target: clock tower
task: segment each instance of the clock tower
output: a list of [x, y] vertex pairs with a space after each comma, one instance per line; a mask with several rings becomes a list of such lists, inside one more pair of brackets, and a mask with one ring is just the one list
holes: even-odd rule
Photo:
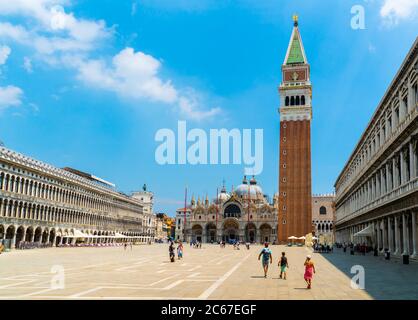
[[293, 16], [294, 25], [284, 62], [282, 66], [282, 82], [279, 87], [280, 99], [280, 144], [279, 167], [279, 180], [278, 239], [280, 243], [287, 243], [290, 236], [302, 237], [312, 232], [311, 191], [311, 149], [310, 136], [312, 113], [311, 99], [312, 95], [312, 89], [310, 79], [310, 68], [305, 53], [298, 25], [298, 16]]

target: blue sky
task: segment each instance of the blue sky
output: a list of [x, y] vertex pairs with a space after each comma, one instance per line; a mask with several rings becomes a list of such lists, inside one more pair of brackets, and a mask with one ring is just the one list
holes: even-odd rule
[[[300, 30], [311, 69], [313, 88], [312, 157], [313, 193], [332, 192], [335, 180], [416, 37], [418, 0], [373, 0], [273, 1], [148, 0], [128, 1], [0, 0], [0, 138], [7, 147], [60, 167], [70, 166], [114, 182], [121, 191], [128, 192], [140, 189], [145, 182], [156, 195], [156, 210], [174, 214], [176, 208], [182, 206], [185, 185], [189, 187], [189, 194], [214, 197], [224, 178], [228, 189], [242, 182], [243, 165], [158, 165], [153, 154], [159, 143], [154, 140], [155, 132], [161, 128], [177, 129], [177, 121], [186, 119], [188, 128], [264, 129], [264, 169], [258, 179], [266, 193], [271, 196], [277, 191], [279, 124], [277, 88], [281, 80], [280, 68], [284, 58], [292, 29], [292, 14], [298, 13]], [[351, 27], [353, 5], [363, 5], [365, 12], [365, 29], [355, 30]]]

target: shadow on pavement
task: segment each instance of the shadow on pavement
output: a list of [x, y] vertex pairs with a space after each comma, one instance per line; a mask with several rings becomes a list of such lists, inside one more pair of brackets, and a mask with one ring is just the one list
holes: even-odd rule
[[334, 253], [316, 253], [327, 260], [342, 272], [349, 278], [353, 278], [358, 271], [351, 273], [352, 266], [360, 266], [364, 267], [365, 275], [365, 291], [373, 298], [379, 300], [414, 300], [418, 299], [418, 263], [412, 262], [405, 266], [399, 258], [393, 258], [390, 260], [386, 260], [381, 256], [376, 257], [371, 254], [362, 255], [358, 253], [352, 256], [348, 250], [345, 254], [341, 249], [334, 249]]

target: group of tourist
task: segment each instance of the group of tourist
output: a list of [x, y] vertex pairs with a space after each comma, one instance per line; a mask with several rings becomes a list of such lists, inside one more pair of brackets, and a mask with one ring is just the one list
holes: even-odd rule
[[198, 241], [194, 241], [190, 242], [190, 247], [197, 248], [201, 249], [202, 247], [202, 243]]
[[337, 243], [335, 244], [337, 248], [342, 248], [344, 253], [345, 253], [349, 250], [351, 254], [354, 254], [356, 252], [360, 254], [364, 255], [369, 252], [374, 251], [378, 250], [377, 249], [370, 246], [363, 242], [362, 244], [358, 243], [359, 244], [355, 244], [351, 242], [346, 243], [346, 242], [342, 243]]
[[[174, 241], [170, 241], [169, 250], [169, 254], [170, 260], [171, 262], [175, 262], [175, 248]], [[179, 241], [178, 244], [177, 248], [177, 252], [178, 260], [181, 260], [183, 257], [183, 245], [181, 241]]]
[[325, 253], [332, 253], [333, 251], [333, 247], [327, 244], [327, 245], [316, 243], [313, 246], [314, 252]]
[[[261, 251], [258, 256], [258, 260], [261, 260], [264, 273], [264, 278], [267, 278], [267, 276], [269, 265], [273, 263], [272, 251], [269, 248], [269, 244], [265, 242], [264, 247]], [[311, 289], [312, 285], [313, 274], [316, 272], [314, 264], [312, 260], [311, 255], [307, 255], [304, 264], [305, 270], [304, 275], [304, 279], [307, 285], [307, 289]], [[289, 266], [288, 260], [284, 251], [282, 254], [278, 262], [278, 266], [280, 269], [280, 273], [279, 278], [286, 280], [287, 276], [287, 270]], [[176, 250], [174, 241], [170, 241], [169, 250], [169, 257], [171, 262], [175, 262], [175, 252]], [[181, 241], [178, 241], [177, 250], [177, 257], [180, 261], [183, 257], [183, 245]], [[234, 249], [239, 250], [239, 244], [237, 241], [234, 245]], [[249, 243], [245, 243], [248, 250], [249, 248]], [[197, 243], [192, 246], [199, 246], [199, 243]], [[222, 248], [222, 242], [221, 245]]]
[[[311, 255], [307, 255], [304, 264], [305, 270], [304, 275], [304, 279], [307, 285], [307, 289], [311, 289], [312, 284], [313, 274], [316, 272], [314, 264], [312, 260]], [[268, 247], [268, 243], [265, 243], [265, 247], [261, 251], [258, 257], [258, 261], [262, 256], [262, 265], [264, 272], [264, 278], [267, 278], [267, 274], [269, 265], [273, 263], [272, 252]], [[282, 252], [282, 256], [278, 262], [278, 266], [280, 269], [280, 274], [279, 278], [286, 280], [287, 273], [287, 269], [289, 268], [288, 260], [286, 256], [285, 252]]]
[[29, 249], [45, 248], [49, 248], [53, 246], [53, 244], [49, 242], [45, 243], [34, 242], [26, 241], [19, 241], [16, 246], [16, 249], [24, 250]]

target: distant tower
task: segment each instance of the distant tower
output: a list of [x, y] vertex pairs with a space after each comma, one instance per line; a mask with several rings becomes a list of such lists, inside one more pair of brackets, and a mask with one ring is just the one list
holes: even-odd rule
[[310, 67], [307, 60], [298, 27], [298, 16], [293, 16], [294, 26], [282, 68], [282, 82], [279, 88], [280, 98], [280, 133], [279, 178], [278, 240], [282, 243], [286, 243], [289, 236], [304, 236], [312, 231], [311, 188], [311, 156], [310, 127], [312, 116], [311, 98], [312, 90], [310, 79]]

